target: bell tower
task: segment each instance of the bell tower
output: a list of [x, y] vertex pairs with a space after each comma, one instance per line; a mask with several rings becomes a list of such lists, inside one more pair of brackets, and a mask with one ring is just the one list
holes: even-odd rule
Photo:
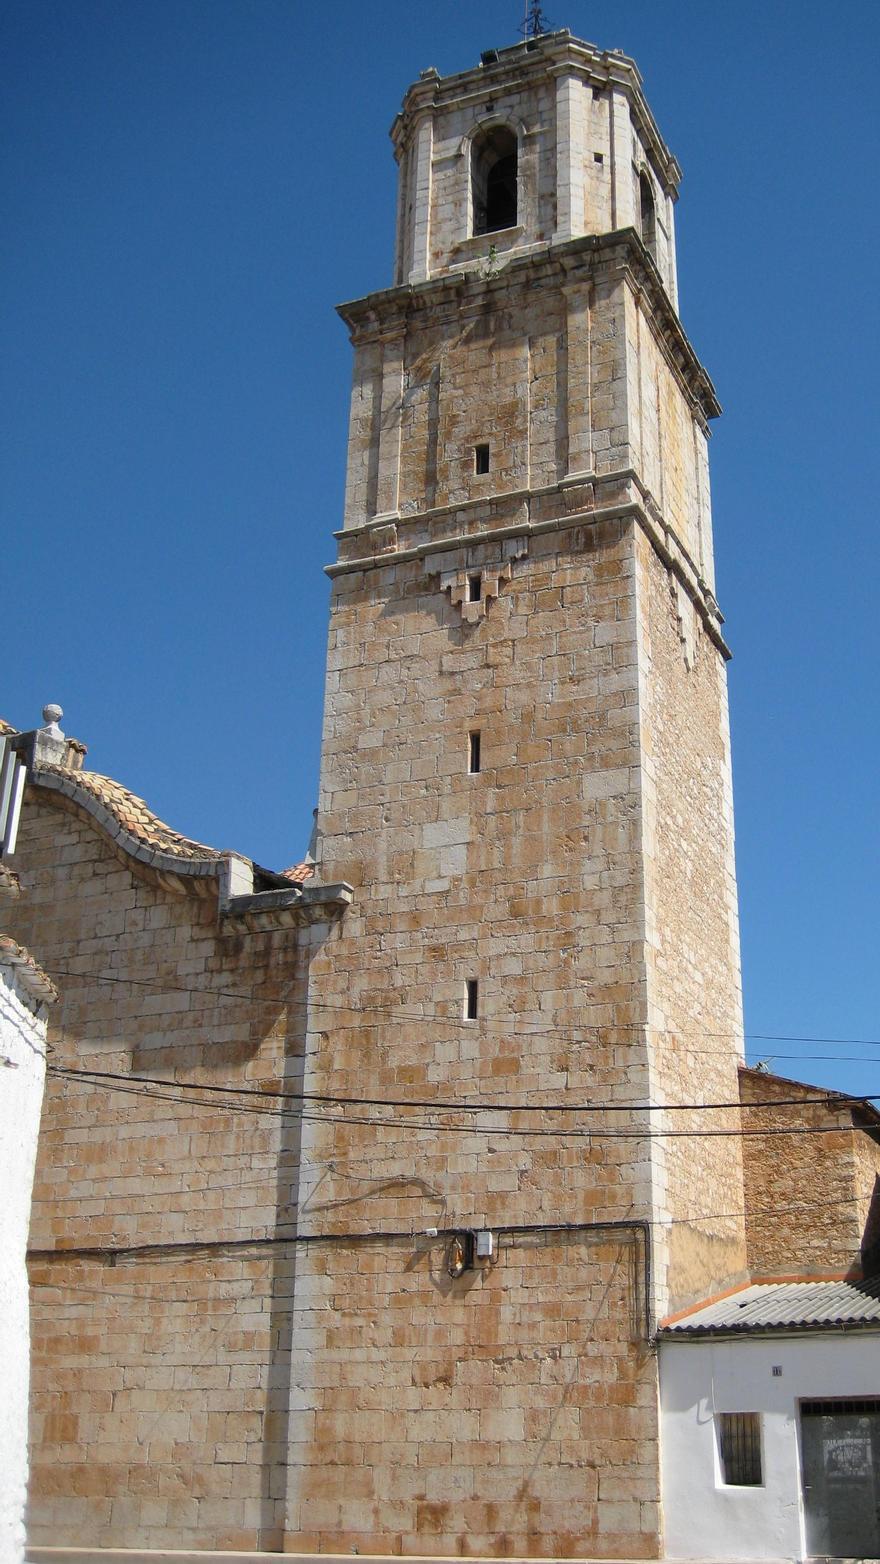
[[287, 1547], [333, 1551], [652, 1557], [662, 1548], [657, 1449], [656, 1317], [738, 1281], [744, 1269], [741, 1160], [736, 1125], [737, 1086], [741, 1017], [724, 640], [714, 590], [707, 440], [719, 404], [678, 320], [673, 212], [680, 173], [650, 113], [634, 62], [557, 32], [484, 55], [476, 68], [444, 79], [429, 69], [408, 92], [391, 132], [400, 175], [393, 287], [341, 307], [355, 352], [344, 525], [334, 565], [317, 847], [320, 876], [355, 886], [352, 908], [312, 957], [304, 1089], [321, 1099], [303, 1127], [301, 1230], [309, 1236], [297, 1259]]

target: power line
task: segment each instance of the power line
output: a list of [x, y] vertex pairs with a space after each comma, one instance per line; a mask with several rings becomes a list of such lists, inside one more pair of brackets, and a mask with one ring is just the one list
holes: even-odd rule
[[415, 1109], [435, 1111], [504, 1112], [617, 1113], [699, 1111], [733, 1109], [778, 1108], [797, 1106], [849, 1106], [880, 1099], [880, 1094], [858, 1096], [829, 1089], [820, 1098], [804, 1096], [776, 1099], [761, 1099], [745, 1103], [740, 1100], [730, 1101], [679, 1103], [541, 1103], [514, 1100], [482, 1101], [354, 1096], [301, 1091], [277, 1091], [271, 1088], [179, 1081], [172, 1077], [136, 1076], [88, 1068], [49, 1065], [48, 1072], [65, 1077], [84, 1078], [91, 1082], [123, 1081], [129, 1085], [142, 1084], [193, 1092], [270, 1098], [274, 1101], [310, 1103], [326, 1105]]
[[[386, 1232], [367, 1229], [362, 1232], [269, 1234], [241, 1237], [179, 1240], [138, 1244], [66, 1246], [58, 1249], [28, 1251], [28, 1259], [38, 1264], [93, 1258], [97, 1261], [110, 1257], [115, 1265], [140, 1255], [148, 1255], [157, 1260], [174, 1260], [178, 1253], [192, 1257], [201, 1252], [223, 1250], [240, 1257], [243, 1250], [327, 1243], [431, 1240], [437, 1242], [473, 1226], [473, 1217], [467, 1217], [430, 1233], [422, 1229]], [[489, 1224], [499, 1238], [507, 1234], [521, 1235], [527, 1231], [564, 1234], [582, 1231], [600, 1236], [624, 1229], [647, 1228], [663, 1229], [681, 1225], [691, 1226], [712, 1221], [749, 1219], [817, 1211], [862, 1203], [859, 1196], [765, 1207], [743, 1207], [733, 1211], [695, 1213], [686, 1217], [648, 1218], [631, 1215], [585, 1223], [518, 1224], [501, 1222]], [[31, 1281], [32, 1286], [52, 1287], [63, 1285], [49, 1279]], [[69, 1290], [105, 1293], [115, 1289], [92, 1289], [72, 1284]], [[244, 1284], [247, 1279], [218, 1279], [219, 1286]], [[140, 1297], [149, 1302], [151, 1296], [120, 1292], [120, 1296]], [[252, 1302], [252, 1294], [243, 1292], [237, 1301]], [[189, 1298], [172, 1298], [172, 1302], [189, 1302]]]
[[[753, 1129], [734, 1128], [690, 1130], [656, 1129], [610, 1130], [594, 1127], [563, 1129], [538, 1127], [467, 1125], [335, 1114], [323, 1115], [301, 1110], [265, 1107], [248, 1104], [226, 1102], [220, 1105], [218, 1111], [248, 1114], [276, 1119], [290, 1119], [327, 1126], [332, 1124], [359, 1125], [375, 1129], [421, 1130], [435, 1134], [503, 1135], [528, 1138], [641, 1139], [757, 1137], [846, 1133], [845, 1126], [783, 1126]], [[153, 1091], [148, 1084], [143, 1090], [133, 1077], [96, 1081], [86, 1077], [82, 1084], [182, 1105], [187, 1098], [171, 1096], [167, 1090]], [[474, 1107], [457, 1103], [453, 1108], [433, 1107], [436, 1112], [472, 1112]], [[189, 1100], [197, 1105], [218, 1108], [213, 1100], [195, 1096]], [[869, 1099], [836, 1099], [837, 1106], [856, 1104]], [[812, 1106], [834, 1106], [835, 1100], [824, 1099]], [[521, 1110], [496, 1107], [490, 1111], [504, 1112]], [[645, 1111], [638, 1108], [629, 1108], [630, 1112]], [[555, 1109], [545, 1107], [540, 1111], [551, 1112]], [[331, 1102], [325, 1106], [340, 1106]]]
[[[125, 984], [149, 988], [153, 993], [178, 993], [206, 995], [211, 998], [225, 998], [257, 1005], [305, 1010], [312, 1009], [359, 1015], [365, 1014], [390, 1015], [393, 1019], [453, 1027], [502, 1029], [518, 1037], [567, 1036], [577, 1032], [601, 1033], [627, 1031], [647, 1032], [674, 1038], [699, 1037], [717, 1040], [775, 1041], [818, 1045], [880, 1047], [880, 1039], [774, 1034], [759, 1032], [716, 1032], [701, 1028], [690, 1032], [674, 1028], [657, 1028], [646, 1022], [608, 1024], [576, 1022], [563, 1026], [517, 1028], [517, 1018], [507, 1021], [501, 1018], [483, 1017], [466, 1023], [460, 1018], [433, 1013], [426, 1016], [424, 1009], [411, 1011], [391, 1005], [364, 1004], [359, 1001], [338, 1005], [328, 1000], [300, 999], [283, 996], [272, 998], [259, 996], [253, 989], [245, 992], [194, 985], [162, 983], [153, 978], [140, 978], [109, 973], [75, 972], [61, 968], [53, 968], [52, 976], [75, 980]], [[726, 1054], [728, 1050], [704, 1050], [692, 1048], [687, 1051]]]
[[[764, 1207], [743, 1206], [734, 1211], [700, 1212], [684, 1217], [634, 1219], [651, 1228], [663, 1229], [683, 1225], [691, 1226], [711, 1221], [748, 1219], [802, 1213], [862, 1204], [862, 1197], [853, 1196], [834, 1199]], [[196, 1248], [264, 1247], [268, 1244], [294, 1244], [298, 1241], [320, 1241], [321, 1235], [281, 1235], [274, 1233], [248, 1238], [193, 1240], [169, 1244], [125, 1245], [116, 1247], [88, 1246], [88, 1253], [96, 1256], [161, 1251], [155, 1258], [167, 1258], [167, 1252], [178, 1248], [191, 1253]], [[37, 1263], [79, 1258], [77, 1250], [66, 1247], [52, 1250], [28, 1250], [28, 1257]], [[248, 1278], [216, 1278], [218, 1285], [249, 1287]], [[117, 1290], [112, 1288], [92, 1288], [70, 1284], [67, 1290], [116, 1294]], [[461, 1231], [472, 1225], [472, 1218], [462, 1218], [460, 1223], [441, 1230], [445, 1233]], [[414, 1240], [428, 1236], [423, 1228], [397, 1235], [398, 1239], [408, 1237]], [[47, 1287], [66, 1285], [49, 1280], [31, 1279], [30, 1286]], [[117, 1295], [150, 1300], [150, 1294], [135, 1294], [122, 1290]], [[251, 1302], [252, 1294], [250, 1290], [241, 1292], [238, 1301]], [[174, 1297], [163, 1301], [182, 1303], [193, 1301], [188, 1297]], [[493, 1231], [501, 1235], [507, 1230], [503, 1224], [493, 1225]], [[342, 1235], [354, 1239], [371, 1237], [367, 1233]], [[162, 1285], [145, 1280], [140, 1285]]]

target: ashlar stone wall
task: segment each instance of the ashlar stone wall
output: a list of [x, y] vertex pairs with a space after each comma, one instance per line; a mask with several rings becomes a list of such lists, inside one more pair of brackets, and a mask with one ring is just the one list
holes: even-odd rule
[[[848, 1105], [829, 1093], [761, 1071], [744, 1069], [740, 1073], [749, 1264], [753, 1275], [764, 1277], [783, 1276], [862, 1275], [865, 1256], [877, 1243], [880, 1166], [880, 1127], [869, 1110]], [[877, 1252], [872, 1257], [876, 1275]]]
[[662, 1314], [717, 1291], [725, 1276], [732, 1282], [745, 1276], [744, 1202], [737, 1066], [742, 1060], [742, 1019], [729, 731], [724, 658], [676, 576], [666, 568], [642, 534], [637, 549], [641, 739], [643, 762], [643, 824], [652, 1100], [670, 1107], [653, 1117], [656, 1213], [659, 1221], [657, 1253], [658, 1308]]
[[296, 1251], [274, 1241], [296, 1232], [299, 1119], [272, 1112], [272, 1098], [139, 1086], [58, 1072], [90, 1070], [246, 1089], [300, 1082], [307, 950], [297, 932], [222, 933], [216, 896], [182, 895], [116, 851], [90, 818], [31, 787], [25, 801], [16, 857], [24, 894], [6, 919], [18, 937], [38, 944], [63, 996], [49, 1029], [50, 1063], [35, 1188], [31, 1239], [33, 1390], [29, 1540], [36, 1546], [259, 1548], [281, 1546], [288, 1409], [291, 1277]]
[[[427, 558], [338, 576], [334, 592], [319, 820], [321, 877], [347, 879], [359, 887], [339, 938], [312, 962], [306, 1079], [310, 1091], [367, 1100], [359, 1117], [304, 1126], [303, 1164], [323, 1170], [311, 1221], [340, 1239], [309, 1261], [315, 1325], [299, 1380], [306, 1467], [326, 1470], [292, 1480], [289, 1521], [295, 1546], [381, 1548], [456, 1552], [466, 1529], [470, 1551], [652, 1555], [658, 1543], [654, 1364], [646, 1344], [644, 1235], [632, 1222], [650, 1211], [650, 1160], [642, 1113], [627, 1108], [647, 1095], [648, 1063], [638, 1038], [646, 1002], [642, 949], [636, 636], [632, 526], [613, 522], [534, 537], [473, 623]], [[459, 1226], [497, 1232], [497, 1260], [452, 1283], [444, 1272], [448, 1232]], [[388, 1463], [378, 1444], [398, 1430], [401, 1450], [391, 1510], [379, 1503]], [[358, 1414], [353, 1445], [330, 1389], [341, 1372]], [[555, 1461], [554, 1417], [569, 1426], [582, 1405], [563, 1469]], [[576, 1242], [552, 1232], [559, 1223], [623, 1225]], [[593, 1101], [623, 1110], [560, 1116], [551, 1105]], [[481, 732], [481, 772], [468, 773], [468, 733]], [[478, 1017], [464, 1018], [467, 979], [479, 981]], [[422, 1362], [438, 1350], [447, 1370], [426, 1380]], [[536, 1351], [567, 1367], [543, 1370], [535, 1387]], [[383, 1233], [403, 1234], [387, 1251], [373, 1248]], [[553, 1376], [571, 1375], [570, 1406]], [[324, 1484], [319, 1508], [308, 1503], [316, 1480]], [[436, 1226], [438, 1242], [410, 1237]]]

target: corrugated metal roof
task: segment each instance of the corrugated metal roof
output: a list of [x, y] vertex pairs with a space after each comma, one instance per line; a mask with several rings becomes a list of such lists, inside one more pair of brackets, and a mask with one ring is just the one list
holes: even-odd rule
[[698, 1309], [680, 1320], [661, 1327], [660, 1334], [666, 1336], [698, 1336], [712, 1334], [736, 1334], [782, 1330], [802, 1330], [841, 1326], [880, 1326], [880, 1277], [864, 1282], [829, 1281], [766, 1283], [753, 1284], [725, 1298]]

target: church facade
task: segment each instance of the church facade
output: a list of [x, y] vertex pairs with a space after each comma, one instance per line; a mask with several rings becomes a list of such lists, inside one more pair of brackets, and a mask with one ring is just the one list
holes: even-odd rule
[[[679, 169], [653, 121], [634, 62], [555, 32], [483, 56], [477, 68], [443, 79], [429, 70], [410, 88], [392, 131], [400, 186], [393, 286], [340, 308], [355, 351], [345, 513], [334, 564], [317, 834], [309, 863], [281, 874], [179, 837], [121, 785], [84, 769], [82, 748], [56, 734], [16, 736], [29, 763], [14, 930], [59, 987], [31, 1238], [35, 1391], [30, 1540], [36, 1545], [438, 1555], [653, 1558], [663, 1553], [657, 1324], [708, 1299], [789, 1264], [791, 1233], [756, 1221], [779, 1126], [750, 1074], [741, 1112], [742, 1030], [725, 645], [714, 585], [707, 443], [718, 400], [678, 320], [674, 220]], [[873, 1151], [863, 1159], [831, 1269], [856, 1275], [876, 1169]], [[820, 1096], [809, 1108], [851, 1147], [865, 1129]], [[809, 1274], [824, 1275], [829, 1247], [818, 1239], [808, 1253]]]

